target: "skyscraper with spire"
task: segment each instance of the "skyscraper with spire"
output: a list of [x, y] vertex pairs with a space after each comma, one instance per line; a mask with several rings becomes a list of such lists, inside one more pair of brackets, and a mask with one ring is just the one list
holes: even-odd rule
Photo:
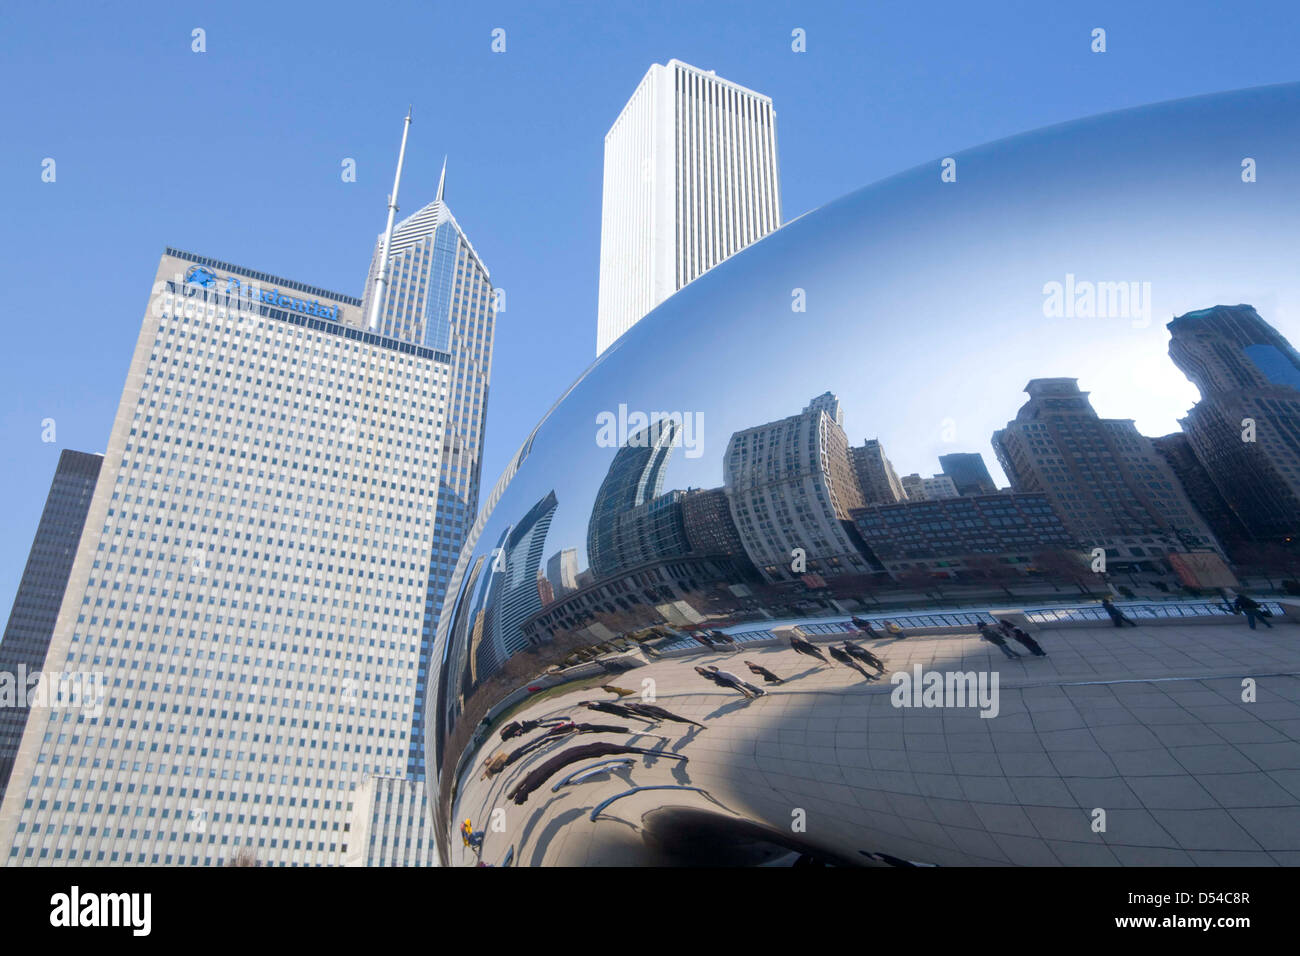
[[393, 225], [405, 146], [405, 128], [397, 175], [389, 203], [389, 228], [378, 238], [370, 266], [362, 310], [374, 332], [431, 349], [450, 365], [447, 388], [435, 428], [440, 445], [433, 547], [408, 772], [422, 778], [424, 770], [424, 691], [430, 650], [447, 584], [471, 523], [477, 513], [496, 306], [489, 272], [445, 203], [447, 163], [444, 159], [434, 200]]

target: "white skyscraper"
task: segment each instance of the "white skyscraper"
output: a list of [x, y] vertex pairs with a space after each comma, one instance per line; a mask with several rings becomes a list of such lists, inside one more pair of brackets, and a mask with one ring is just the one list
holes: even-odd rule
[[444, 352], [367, 331], [357, 299], [169, 248], [161, 261], [46, 657], [46, 672], [94, 674], [103, 695], [78, 707], [32, 707], [0, 814], [0, 862], [12, 865], [218, 865], [243, 850], [263, 864], [338, 864], [366, 849], [352, 846], [353, 800], [370, 800], [358, 787], [369, 775], [398, 777], [408, 769], [430, 572], [435, 550], [434, 520], [453, 366]]
[[781, 222], [775, 112], [770, 98], [674, 59], [666, 65], [653, 64], [605, 137], [597, 344], [598, 355], [667, 297], [736, 252], [777, 228]]

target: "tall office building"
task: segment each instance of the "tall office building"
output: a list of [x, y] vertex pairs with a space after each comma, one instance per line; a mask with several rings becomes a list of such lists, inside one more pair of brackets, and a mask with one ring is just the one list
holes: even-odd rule
[[559, 599], [578, 589], [577, 577], [579, 572], [576, 548], [567, 548], [556, 552], [548, 560], [546, 568], [546, 575], [552, 586], [555, 598]]
[[951, 479], [959, 495], [984, 495], [996, 493], [997, 489], [980, 453], [951, 453], [938, 457], [942, 472]]
[[107, 691], [98, 716], [65, 709], [32, 710], [0, 814], [0, 853], [9, 864], [219, 864], [245, 846], [264, 864], [337, 864], [348, 854], [352, 791], [367, 774], [400, 776], [407, 765], [425, 613], [446, 399], [456, 371], [442, 352], [360, 329], [360, 300], [169, 248], [158, 266], [154, 298], [144, 318], [45, 663], [50, 671], [102, 670]]
[[615, 527], [612, 550], [605, 556], [616, 573], [625, 573], [641, 565], [687, 554], [689, 550], [683, 518], [683, 501], [685, 491], [671, 490], [619, 514]]
[[[448, 583], [470, 527], [477, 514], [494, 333], [495, 297], [489, 273], [445, 202], [445, 166], [433, 201], [396, 225], [389, 246], [387, 284], [377, 329], [383, 335], [431, 349], [450, 367], [441, 429], [440, 465], [437, 477], [436, 521], [433, 530], [433, 560], [430, 568], [424, 639], [419, 666], [419, 685], [413, 717], [408, 772], [419, 777], [424, 773], [424, 692], [432, 644]], [[381, 234], [372, 257], [362, 312], [371, 313], [384, 243]]]
[[867, 439], [862, 446], [850, 448], [851, 459], [864, 502], [869, 503], [892, 503], [905, 500], [907, 496], [899, 477], [885, 454], [881, 443], [875, 439]]
[[683, 527], [690, 553], [697, 555], [724, 555], [740, 559], [743, 566], [748, 566], [749, 562], [731, 513], [731, 509], [725, 488], [720, 487], [706, 490], [693, 489], [686, 492], [682, 502]]
[[1251, 540], [1251, 536], [1223, 496], [1192, 448], [1186, 433], [1180, 431], [1152, 439], [1152, 445], [1170, 466], [1197, 511], [1205, 520], [1216, 538], [1231, 556]]
[[1171, 333], [1169, 356], [1200, 391], [1201, 399], [1180, 423], [1193, 451], [1250, 535], [1261, 541], [1277, 543], [1300, 535], [1300, 354], [1249, 305], [1214, 307], [1181, 315], [1166, 326]]
[[1219, 543], [1192, 504], [1173, 471], [1148, 438], [1139, 434], [1132, 420], [1101, 420], [1075, 379], [1055, 378], [1030, 380], [1025, 390], [1031, 396], [1012, 422], [993, 434], [993, 446], [1015, 492], [1044, 492], [1074, 538], [1087, 548], [1101, 547], [1122, 566], [1161, 571], [1160, 560], [1168, 553], [1211, 549], [1222, 553]]
[[779, 227], [781, 212], [776, 140], [776, 116], [770, 98], [674, 59], [666, 65], [652, 65], [605, 137], [597, 339], [598, 355], [667, 297], [730, 256]]
[[508, 658], [528, 645], [520, 626], [524, 621], [541, 610], [541, 595], [536, 583], [549, 527], [558, 503], [555, 491], [549, 491], [510, 530], [496, 560], [502, 577], [496, 601], [491, 604], [489, 613], [494, 617], [493, 627], [495, 667], [502, 665]]
[[942, 474], [924, 478], [918, 474], [914, 473], [902, 477], [901, 482], [907, 500], [913, 501], [936, 500], [940, 499], [958, 497], [959, 493], [954, 482], [948, 475]]
[[623, 515], [659, 496], [664, 480], [664, 472], [681, 427], [671, 419], [665, 417], [630, 435], [616, 454], [594, 500], [587, 533], [587, 554], [590, 571], [598, 577], [613, 575], [625, 570], [620, 552], [619, 526]]
[[850, 512], [864, 504], [850, 460], [838, 401], [829, 392], [814, 399], [800, 414], [732, 434], [724, 458], [724, 482], [733, 520], [749, 559], [765, 579], [772, 582], [797, 580], [803, 572], [795, 570], [793, 556], [796, 548], [806, 556], [806, 572], [825, 576], [869, 573], [870, 569], [851, 528]]
[[12, 700], [0, 686], [0, 804], [3, 798], [28, 717], [27, 694], [29, 676], [41, 672], [77, 550], [102, 461], [102, 455], [62, 450], [0, 646], [0, 685], [11, 680]]
[[354, 791], [350, 817], [348, 850], [343, 864], [347, 866], [438, 866], [438, 856], [433, 828], [426, 824], [426, 796], [423, 782], [409, 776], [391, 777], [370, 775], [366, 777]]

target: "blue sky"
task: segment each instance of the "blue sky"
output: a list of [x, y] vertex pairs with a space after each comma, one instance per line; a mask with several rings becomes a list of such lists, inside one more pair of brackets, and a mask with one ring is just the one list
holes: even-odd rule
[[[415, 111], [402, 194], [407, 212], [432, 199], [443, 154], [449, 154], [447, 201], [508, 298], [498, 324], [483, 478], [486, 489], [551, 401], [588, 365], [594, 348], [603, 135], [649, 64], [676, 57], [771, 95], [777, 108], [784, 214], [787, 220], [883, 177], [994, 139], [1099, 112], [1185, 96], [1297, 79], [1300, 7], [1292, 3], [893, 4], [653, 3], [615, 1], [589, 4], [299, 3], [9, 3], [0, 12], [0, 272], [9, 319], [0, 380], [0, 434], [8, 454], [0, 479], [0, 605], [13, 596], [60, 447], [103, 450], [160, 253], [169, 245], [359, 295], [374, 239], [381, 228], [405, 107]], [[790, 34], [796, 26], [807, 31], [807, 53], [791, 53]], [[1088, 49], [1094, 26], [1108, 31], [1105, 55]], [[207, 53], [191, 53], [191, 30], [206, 30]], [[358, 182], [340, 180], [343, 159], [356, 159]], [[40, 181], [45, 157], [57, 161], [57, 182]], [[506, 53], [491, 52], [491, 31], [506, 30]], [[57, 442], [41, 442], [41, 421], [57, 424]]]

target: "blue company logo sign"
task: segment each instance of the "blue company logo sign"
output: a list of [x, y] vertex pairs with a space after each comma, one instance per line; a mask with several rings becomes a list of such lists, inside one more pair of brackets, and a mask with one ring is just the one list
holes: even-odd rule
[[211, 270], [202, 266], [194, 265], [188, 270], [185, 276], [185, 283], [198, 285], [204, 288], [211, 288], [215, 286], [217, 279], [216, 274]]
[[[225, 276], [225, 291], [227, 295], [240, 295], [265, 304], [295, 311], [303, 314], [339, 321], [339, 306], [324, 306], [316, 300], [309, 301], [282, 294], [278, 289], [266, 290], [232, 276]], [[219, 279], [218, 275], [212, 270], [204, 266], [194, 265], [187, 270], [184, 281], [185, 285], [192, 285], [207, 289], [216, 289]]]

